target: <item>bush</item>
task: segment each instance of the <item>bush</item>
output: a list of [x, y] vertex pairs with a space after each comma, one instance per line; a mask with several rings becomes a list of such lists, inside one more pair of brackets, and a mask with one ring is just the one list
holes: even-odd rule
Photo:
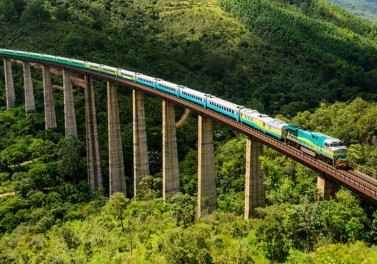
[[35, 228], [35, 232], [38, 233], [45, 233], [49, 228], [50, 230], [51, 226], [55, 224], [55, 217], [51, 214], [49, 213], [45, 215], [36, 223]]

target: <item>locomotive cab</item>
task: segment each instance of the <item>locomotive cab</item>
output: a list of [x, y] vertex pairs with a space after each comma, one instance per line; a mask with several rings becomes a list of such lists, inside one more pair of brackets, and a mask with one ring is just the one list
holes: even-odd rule
[[344, 145], [343, 141], [335, 138], [330, 138], [332, 139], [326, 139], [324, 142], [324, 147], [327, 152], [333, 157], [333, 165], [337, 167], [338, 168], [346, 169], [348, 166], [348, 158], [347, 149]]

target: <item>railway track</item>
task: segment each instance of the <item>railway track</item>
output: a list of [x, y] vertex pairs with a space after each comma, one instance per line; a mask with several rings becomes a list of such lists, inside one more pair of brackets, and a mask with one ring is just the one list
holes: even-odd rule
[[360, 171], [356, 170], [348, 170], [350, 171], [346, 171], [354, 177], [360, 179], [360, 180], [365, 182], [373, 186], [377, 187], [377, 179], [374, 178]]
[[255, 140], [259, 141], [268, 146], [308, 167], [324, 175], [324, 177], [338, 183], [347, 188], [355, 192], [374, 203], [377, 204], [377, 180], [359, 171], [350, 171], [340, 170], [324, 162], [306, 154], [299, 150], [265, 134], [262, 132], [248, 126], [228, 117], [222, 115], [209, 109], [177, 97], [173, 95], [136, 83], [126, 79], [122, 79], [102, 73], [67, 65], [63, 65], [55, 62], [40, 61], [35, 59], [25, 58], [19, 58], [12, 56], [3, 55], [2, 58], [15, 59], [47, 65], [59, 69], [66, 69], [81, 74], [86, 74], [117, 83], [121, 84], [129, 88], [138, 90], [168, 100], [200, 114], [207, 116], [225, 125], [242, 133]]

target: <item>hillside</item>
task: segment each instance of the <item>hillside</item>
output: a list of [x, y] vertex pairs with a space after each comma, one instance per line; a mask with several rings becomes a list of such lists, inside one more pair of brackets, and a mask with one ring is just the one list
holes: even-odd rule
[[332, 3], [343, 7], [349, 10], [356, 15], [364, 18], [365, 19], [372, 21], [377, 22], [377, 1], [375, 0], [359, 0], [355, 1], [349, 0], [327, 0]]
[[135, 2], [131, 1], [59, 1], [45, 6], [42, 1], [36, 0], [17, 19], [18, 9], [13, 16], [8, 14], [9, 23], [3, 23], [1, 29], [6, 37], [0, 40], [0, 45], [8, 48], [30, 50], [79, 58], [131, 69], [156, 76], [214, 94], [247, 106], [269, 113], [279, 112], [293, 116], [296, 112], [315, 108], [322, 99], [331, 102], [337, 100], [347, 101], [361, 95], [365, 99], [375, 100], [377, 64], [376, 39], [376, 27], [352, 16], [339, 8], [318, 0], [308, 2], [302, 1], [232, 1], [228, 0], [194, 1], [164, 1], [148, 0]]

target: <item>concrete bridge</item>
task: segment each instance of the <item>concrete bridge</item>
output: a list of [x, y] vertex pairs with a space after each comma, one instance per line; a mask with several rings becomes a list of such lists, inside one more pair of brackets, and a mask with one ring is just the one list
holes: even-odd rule
[[[202, 215], [204, 211], [212, 212], [216, 207], [216, 193], [212, 120], [214, 120], [239, 131], [248, 137], [246, 147], [245, 202], [245, 220], [255, 215], [255, 208], [265, 206], [265, 192], [264, 181], [259, 156], [263, 154], [263, 145], [266, 145], [318, 172], [318, 187], [320, 191], [320, 197], [326, 199], [334, 195], [341, 185], [355, 192], [374, 203], [377, 203], [377, 180], [358, 171], [351, 171], [340, 170], [324, 162], [305, 154], [299, 150], [248, 126], [209, 109], [181, 98], [147, 86], [100, 72], [55, 62], [9, 55], [0, 55], [4, 60], [4, 66], [7, 108], [15, 107], [15, 94], [12, 73], [11, 60], [16, 61], [23, 64], [25, 103], [26, 114], [36, 111], [35, 105], [30, 65], [43, 68], [43, 84], [45, 123], [45, 128], [57, 128], [51, 80], [51, 73], [61, 73], [63, 77], [65, 128], [65, 135], [73, 134], [77, 138], [77, 130], [72, 88], [72, 81], [79, 82], [85, 89], [85, 111], [87, 162], [88, 183], [90, 188], [102, 187], [103, 183], [100, 161], [95, 102], [94, 100], [93, 77], [107, 80], [108, 137], [109, 153], [109, 193], [120, 192], [126, 193], [126, 188], [116, 83], [121, 84], [132, 89], [133, 105], [133, 153], [134, 195], [137, 194], [138, 183], [144, 176], [149, 174], [149, 166], [143, 95], [149, 93], [162, 99], [162, 119], [163, 197], [164, 201], [170, 196], [179, 191], [179, 177], [174, 104], [180, 105], [197, 113], [198, 117], [198, 217]], [[73, 78], [71, 73], [83, 75], [82, 79]], [[207, 198], [207, 203], [203, 203], [203, 197]]]

